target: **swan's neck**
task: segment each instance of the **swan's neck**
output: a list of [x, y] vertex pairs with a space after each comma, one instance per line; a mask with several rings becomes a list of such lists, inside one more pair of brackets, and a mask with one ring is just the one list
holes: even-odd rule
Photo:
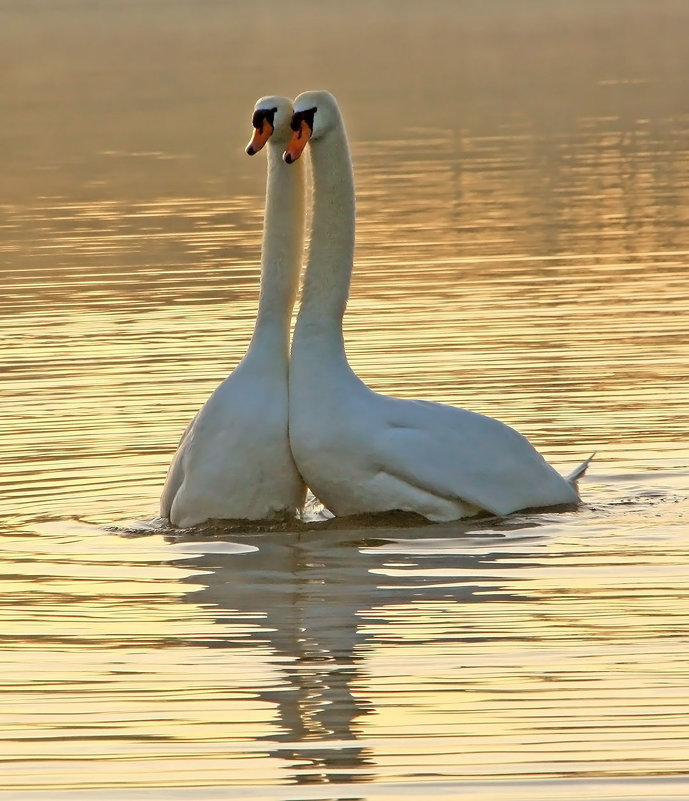
[[267, 147], [267, 182], [261, 262], [260, 296], [256, 324], [249, 349], [250, 353], [279, 350], [281, 356], [287, 358], [289, 347], [289, 329], [299, 281], [304, 237], [304, 168], [302, 164], [286, 165], [282, 158], [283, 146], [271, 141]]
[[320, 140], [313, 140], [309, 143], [313, 173], [313, 210], [309, 251], [300, 308], [295, 331], [295, 341], [306, 337], [327, 335], [332, 345], [337, 341], [342, 348], [342, 320], [348, 298], [353, 260], [355, 227], [355, 194], [350, 152], [344, 127], [340, 124]]

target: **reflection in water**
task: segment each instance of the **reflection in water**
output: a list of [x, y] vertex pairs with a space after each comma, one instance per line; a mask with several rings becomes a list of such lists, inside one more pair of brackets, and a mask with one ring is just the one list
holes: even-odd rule
[[[515, 516], [509, 520], [386, 528], [335, 521], [303, 531], [218, 533], [211, 539], [138, 526], [117, 535], [68, 521], [30, 525], [33, 538], [16, 530], [3, 538], [3, 554], [12, 571], [3, 581], [0, 604], [3, 632], [0, 671], [13, 678], [2, 701], [12, 723], [1, 733], [4, 784], [8, 790], [90, 788], [95, 774], [105, 795], [118, 788], [184, 788], [241, 790], [258, 782], [272, 799], [268, 788], [283, 784], [345, 784], [348, 797], [359, 797], [350, 785], [374, 783], [396, 798], [392, 782], [415, 794], [426, 779], [451, 782], [460, 796], [466, 781], [486, 780], [490, 799], [514, 797], [497, 780], [616, 777], [627, 782], [616, 798], [631, 798], [639, 780], [686, 773], [686, 662], [689, 621], [683, 594], [688, 504], [685, 472], [646, 479], [617, 475], [589, 489], [595, 506], [570, 513]], [[581, 789], [572, 799], [591, 798]]]
[[[233, 536], [234, 544], [251, 544], [252, 551], [226, 554], [207, 543], [208, 553], [200, 553], [189, 566], [202, 569], [203, 590], [195, 589], [186, 597], [190, 603], [215, 611], [219, 624], [260, 619], [261, 625], [247, 636], [272, 648], [271, 662], [279, 666], [284, 679], [278, 687], [261, 690], [257, 696], [275, 705], [280, 727], [262, 739], [281, 745], [271, 747], [270, 754], [290, 763], [297, 784], [371, 781], [378, 775], [372, 749], [361, 743], [362, 717], [376, 710], [361, 691], [366, 682], [366, 656], [382, 633], [372, 631], [389, 618], [383, 610], [413, 604], [489, 602], [525, 600], [500, 587], [501, 578], [489, 579], [486, 574], [486, 553], [457, 550], [432, 550], [435, 540], [429, 542], [423, 571], [398, 571], [386, 569], [378, 548], [389, 534], [401, 533], [405, 538], [428, 537], [429, 526], [398, 532], [382, 529], [383, 539], [357, 540], [357, 530], [339, 530], [321, 533]], [[444, 640], [469, 642], [473, 638], [456, 625], [462, 613], [454, 612]], [[229, 636], [214, 642], [213, 647], [247, 647], [246, 639]], [[432, 644], [438, 632], [430, 631], [416, 640]], [[499, 554], [489, 553], [491, 569], [502, 563]], [[197, 585], [200, 577], [192, 574], [187, 581]], [[442, 571], [443, 579], [439, 582], [434, 570]]]
[[[513, 518], [509, 521], [397, 529], [329, 529], [289, 534], [230, 535], [233, 543], [245, 551], [226, 553], [226, 542], [197, 543], [189, 582], [205, 586], [186, 595], [186, 601], [213, 614], [219, 627], [233, 626], [212, 647], [247, 648], [247, 637], [258, 647], [270, 646], [268, 661], [279, 668], [283, 680], [257, 694], [275, 706], [278, 726], [259, 739], [272, 743], [269, 754], [287, 762], [294, 781], [302, 783], [380, 781], [391, 775], [421, 776], [442, 766], [444, 775], [471, 777], [509, 775], [500, 757], [519, 753], [520, 768], [534, 775], [616, 775], [622, 760], [634, 753], [640, 768], [651, 753], [658, 770], [672, 772], [682, 728], [680, 707], [671, 708], [653, 699], [651, 686], [675, 687], [684, 657], [672, 657], [662, 629], [648, 630], [648, 620], [668, 604], [660, 587], [678, 573], [676, 553], [666, 539], [659, 551], [642, 540], [626, 543], [627, 557], [607, 534], [609, 523], [596, 529], [592, 512], [580, 522], [583, 539], [561, 537], [580, 515]], [[615, 577], [653, 562], [655, 578], [636, 571], [635, 587]], [[671, 624], [676, 635], [687, 636], [679, 606]], [[586, 552], [588, 531], [599, 541], [595, 556]], [[636, 743], [636, 733], [646, 727], [644, 755]], [[614, 704], [624, 704], [626, 721], [616, 720]], [[656, 502], [650, 498], [641, 501], [633, 515]], [[687, 499], [675, 512], [679, 523]], [[612, 725], [616, 742], [607, 736]], [[608, 672], [616, 664], [617, 678]]]
[[[203, 578], [207, 586], [190, 594], [190, 602], [208, 606], [219, 613], [218, 621], [261, 617], [261, 628], [253, 635], [261, 642], [267, 641], [284, 678], [280, 685], [260, 692], [258, 697], [275, 705], [280, 726], [264, 739], [274, 743], [270, 753], [290, 763], [297, 783], [343, 782], [363, 781], [375, 777], [375, 766], [370, 749], [358, 743], [357, 719], [370, 710], [370, 703], [355, 697], [353, 688], [362, 683], [364, 637], [359, 631], [357, 613], [376, 590], [375, 577], [357, 557], [357, 549], [345, 539], [331, 549], [318, 548], [320, 537], [284, 535], [249, 538], [259, 549], [241, 559], [241, 568], [235, 558], [211, 552], [194, 561], [194, 565], [211, 571]], [[246, 647], [246, 641], [228, 639], [223, 644]]]

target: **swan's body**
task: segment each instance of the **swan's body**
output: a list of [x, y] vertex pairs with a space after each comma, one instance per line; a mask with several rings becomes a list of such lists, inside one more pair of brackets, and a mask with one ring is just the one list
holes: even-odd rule
[[267, 194], [261, 264], [261, 292], [255, 329], [247, 353], [232, 373], [217, 387], [185, 431], [171, 464], [161, 498], [161, 514], [177, 526], [191, 526], [213, 518], [258, 520], [296, 512], [304, 503], [305, 486], [291, 455], [288, 434], [288, 365], [290, 320], [298, 285], [303, 245], [304, 175], [302, 170], [295, 172], [282, 161], [281, 155], [288, 137], [292, 106], [286, 98], [264, 98], [257, 104], [255, 116], [264, 112], [271, 115], [272, 123], [257, 147], [246, 149], [251, 154], [268, 140], [268, 165]]
[[470, 516], [482, 510], [501, 515], [525, 508], [577, 503], [578, 495], [574, 482], [586, 467], [582, 466], [569, 481], [553, 469], [522, 435], [500, 421], [466, 410], [431, 402], [403, 400], [375, 393], [360, 381], [347, 364], [342, 333], [342, 320], [349, 290], [354, 246], [355, 205], [352, 169], [346, 134], [336, 102], [328, 92], [309, 92], [297, 97], [292, 125], [295, 132], [284, 156], [288, 162], [297, 159], [309, 139], [314, 187], [311, 241], [300, 308], [293, 337], [290, 370], [290, 442], [296, 464], [310, 488], [323, 503], [337, 515], [397, 510], [412, 511], [439, 522]]

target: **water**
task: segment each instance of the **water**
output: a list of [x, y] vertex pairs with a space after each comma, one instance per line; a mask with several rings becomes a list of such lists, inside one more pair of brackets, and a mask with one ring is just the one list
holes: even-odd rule
[[[668, 2], [512, 4], [400, 3], [289, 6], [268, 0], [253, 9], [212, 2], [0, 3], [6, 121], [0, 157], [3, 174], [0, 427], [0, 568], [0, 799], [399, 799], [668, 799], [689, 797], [688, 415], [689, 137], [687, 11]], [[377, 391], [462, 405], [514, 424], [563, 472], [597, 450], [578, 510], [436, 526], [399, 518], [183, 534], [154, 519], [165, 471], [183, 426], [245, 351], [255, 312], [265, 162], [243, 156], [253, 102], [261, 93], [298, 91], [328, 86], [340, 99], [351, 132], [358, 191], [357, 264], [345, 327], [349, 360]]]

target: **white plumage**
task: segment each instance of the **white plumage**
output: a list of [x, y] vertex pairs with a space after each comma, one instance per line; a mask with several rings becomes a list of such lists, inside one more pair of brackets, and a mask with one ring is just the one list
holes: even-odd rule
[[481, 509], [501, 516], [520, 509], [578, 503], [575, 480], [585, 471], [586, 462], [568, 480], [554, 470], [522, 435], [497, 420], [470, 411], [436, 403], [398, 399], [373, 392], [353, 372], [347, 363], [342, 334], [342, 319], [347, 302], [353, 259], [355, 214], [353, 177], [346, 133], [336, 101], [328, 92], [318, 91], [301, 94], [295, 101], [294, 133], [284, 155], [288, 164], [296, 160], [309, 140], [313, 172], [313, 214], [310, 246], [301, 304], [293, 338], [290, 368], [290, 442], [297, 467], [316, 496], [337, 515], [398, 510], [413, 511], [435, 521], [446, 521], [476, 514]]
[[288, 439], [288, 365], [290, 320], [298, 285], [303, 246], [304, 208], [304, 174], [284, 164], [281, 155], [289, 136], [292, 105], [288, 98], [266, 97], [257, 102], [254, 117], [257, 134], [246, 152], [254, 153], [267, 141], [268, 172], [261, 273], [261, 291], [258, 314], [252, 340], [242, 361], [211, 395], [184, 433], [170, 467], [161, 498], [161, 515], [177, 526], [192, 526], [212, 518], [229, 519], [263, 519], [297, 512], [304, 503], [305, 485], [293, 461]]

